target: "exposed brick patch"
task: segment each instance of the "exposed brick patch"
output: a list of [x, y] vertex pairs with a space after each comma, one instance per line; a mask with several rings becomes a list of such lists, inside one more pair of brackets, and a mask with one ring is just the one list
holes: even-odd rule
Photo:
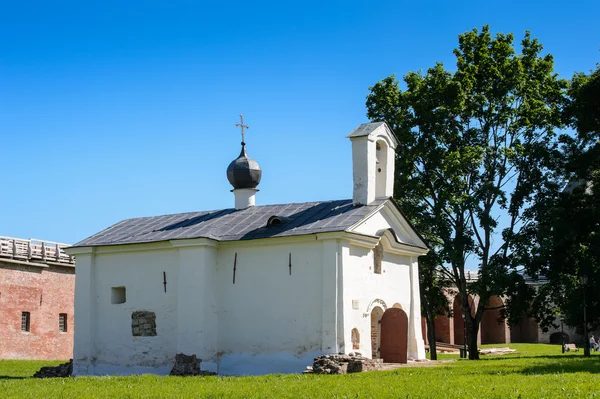
[[134, 311], [132, 314], [132, 336], [156, 336], [156, 316], [154, 312], [146, 311]]

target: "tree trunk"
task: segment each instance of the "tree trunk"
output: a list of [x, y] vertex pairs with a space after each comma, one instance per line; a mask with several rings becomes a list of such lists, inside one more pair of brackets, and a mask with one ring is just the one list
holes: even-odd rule
[[465, 289], [465, 291], [461, 293], [461, 307], [462, 312], [465, 317], [466, 329], [467, 336], [465, 337], [468, 347], [469, 360], [479, 360], [479, 356], [477, 344], [477, 339], [479, 327], [479, 323], [477, 322], [476, 318], [472, 317], [471, 312], [471, 305], [468, 300], [469, 297]]
[[427, 308], [426, 315], [427, 335], [429, 347], [430, 355], [430, 360], [437, 360], [436, 336], [435, 331], [435, 326], [434, 322], [435, 316]]
[[468, 341], [469, 359], [472, 360], [479, 360], [478, 342], [479, 323], [477, 323], [476, 318], [468, 317], [469, 322], [468, 325]]

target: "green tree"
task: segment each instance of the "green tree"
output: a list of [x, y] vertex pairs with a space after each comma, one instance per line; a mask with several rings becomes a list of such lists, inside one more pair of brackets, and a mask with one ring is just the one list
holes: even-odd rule
[[[585, 290], [587, 301], [587, 322], [592, 330], [600, 327], [600, 298], [592, 288], [600, 286], [600, 145], [597, 141], [600, 137], [600, 65], [596, 69], [588, 75], [580, 73], [574, 75], [568, 91], [568, 102], [565, 108], [565, 119], [576, 131], [576, 135], [563, 135], [560, 140], [563, 144], [562, 161], [556, 163], [556, 169], [568, 183], [565, 189], [545, 198], [539, 198], [534, 209], [535, 221], [524, 234], [525, 239], [531, 244], [528, 252], [524, 253], [523, 263], [527, 265], [529, 274], [541, 277], [545, 282], [538, 290], [533, 308], [542, 328], [546, 329], [554, 325], [556, 314], [561, 314], [566, 324], [577, 328], [578, 332], [583, 333], [583, 298]], [[582, 285], [579, 278], [582, 274], [587, 277], [587, 285]]]
[[[493, 38], [487, 25], [480, 32], [476, 29], [459, 35], [459, 47], [453, 51], [456, 57], [456, 71], [449, 71], [439, 62], [424, 74], [420, 72], [409, 72], [403, 79], [406, 89], [402, 89], [393, 75], [375, 84], [367, 98], [368, 117], [375, 121], [387, 121], [397, 134], [400, 144], [397, 149], [395, 195], [396, 200], [418, 229], [429, 232], [435, 238], [441, 262], [437, 269], [455, 286], [461, 299], [462, 311], [466, 318], [470, 359], [478, 359], [477, 336], [486, 305], [492, 296], [510, 296], [509, 304], [519, 311], [501, 310], [511, 320], [521, 314], [515, 292], [528, 292], [513, 256], [524, 244], [520, 232], [530, 221], [529, 209], [534, 198], [555, 185], [550, 168], [557, 149], [555, 128], [561, 125], [561, 112], [566, 85], [553, 71], [552, 55], [541, 56], [542, 45], [527, 32], [521, 43], [521, 52], [517, 54], [513, 46], [513, 35], [499, 33]], [[468, 282], [465, 271], [469, 260], [479, 268], [477, 282]], [[469, 300], [469, 295], [477, 295], [480, 299], [476, 308]]]

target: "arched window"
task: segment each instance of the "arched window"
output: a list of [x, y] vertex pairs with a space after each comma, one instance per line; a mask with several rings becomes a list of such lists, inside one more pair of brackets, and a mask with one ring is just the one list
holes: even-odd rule
[[352, 328], [351, 334], [352, 348], [353, 350], [357, 350], [360, 349], [360, 335], [359, 331], [355, 328], [353, 330]]
[[376, 169], [375, 190], [376, 198], [380, 198], [388, 196], [386, 192], [387, 181], [388, 147], [385, 141], [381, 140], [376, 142]]
[[380, 243], [373, 249], [374, 255], [374, 273], [379, 274], [383, 273], [382, 272], [382, 266], [383, 252], [383, 248], [381, 243]]

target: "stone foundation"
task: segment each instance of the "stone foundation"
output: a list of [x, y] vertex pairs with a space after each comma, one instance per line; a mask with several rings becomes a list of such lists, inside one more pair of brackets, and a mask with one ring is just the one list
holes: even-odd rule
[[190, 356], [183, 354], [177, 354], [176, 357], [175, 363], [170, 373], [171, 376], [203, 376], [216, 375], [216, 373], [208, 371], [202, 371], [200, 368], [201, 359], [198, 359], [195, 354]]
[[308, 366], [304, 373], [325, 374], [347, 374], [368, 371], [379, 370], [383, 368], [383, 364], [382, 359], [370, 359], [362, 357], [359, 352], [346, 355], [342, 354], [338, 355], [326, 355], [320, 356], [314, 359], [313, 366]]

